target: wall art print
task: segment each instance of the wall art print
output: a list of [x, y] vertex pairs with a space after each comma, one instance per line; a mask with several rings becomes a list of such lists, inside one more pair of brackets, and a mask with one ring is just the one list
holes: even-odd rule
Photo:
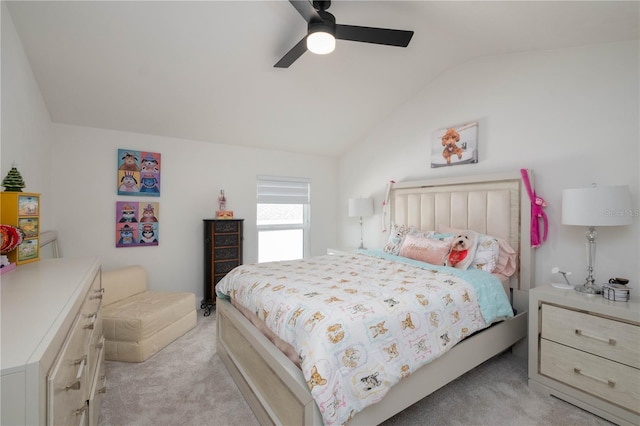
[[118, 149], [117, 192], [118, 195], [152, 196], [156, 197], [160, 197], [161, 154], [157, 153], [124, 149]]
[[116, 204], [116, 247], [133, 247], [156, 246], [159, 244], [159, 202], [138, 202], [118, 201]]
[[433, 135], [432, 141], [431, 158], [431, 168], [478, 163], [478, 121], [455, 126], [452, 126], [436, 130]]

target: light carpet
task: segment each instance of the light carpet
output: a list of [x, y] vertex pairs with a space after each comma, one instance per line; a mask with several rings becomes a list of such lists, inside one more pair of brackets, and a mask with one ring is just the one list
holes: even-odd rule
[[[105, 426], [145, 425], [164, 426], [184, 425], [243, 426], [259, 425], [255, 417], [216, 352], [215, 310], [208, 318], [199, 310], [197, 326], [189, 332], [143, 363], [106, 362], [107, 388], [101, 412], [100, 425]], [[612, 425], [605, 420], [558, 399], [534, 393], [527, 387], [527, 371], [522, 361], [507, 352], [488, 361], [436, 392], [383, 423], [385, 426], [408, 425], [582, 425]]]

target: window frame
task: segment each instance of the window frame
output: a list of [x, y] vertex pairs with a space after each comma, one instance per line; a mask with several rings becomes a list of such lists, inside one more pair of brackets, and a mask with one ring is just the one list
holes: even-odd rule
[[[266, 231], [291, 230], [302, 230], [302, 240], [303, 258], [308, 258], [310, 255], [310, 193], [311, 180], [307, 178], [299, 178], [268, 176], [258, 176], [257, 181], [257, 192], [256, 213], [260, 204], [281, 204], [302, 205], [303, 209], [302, 223], [259, 225], [256, 218], [256, 234], [258, 245], [258, 260], [260, 257], [260, 232]], [[263, 189], [270, 184], [274, 184], [274, 188], [265, 190]], [[299, 191], [302, 186], [306, 186], [306, 194]], [[287, 187], [291, 184], [291, 189]], [[261, 194], [261, 187], [263, 190]]]

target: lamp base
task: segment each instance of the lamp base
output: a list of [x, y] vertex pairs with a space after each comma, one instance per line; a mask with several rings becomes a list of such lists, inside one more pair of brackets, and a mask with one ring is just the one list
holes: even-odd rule
[[577, 286], [576, 285], [574, 289], [579, 292], [589, 294], [601, 294], [603, 290], [594, 284], [591, 284], [587, 283], [582, 285]]

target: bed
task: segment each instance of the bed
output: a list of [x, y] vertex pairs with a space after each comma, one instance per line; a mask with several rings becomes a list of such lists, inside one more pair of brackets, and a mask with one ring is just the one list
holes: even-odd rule
[[[399, 226], [403, 225], [421, 230], [456, 229], [467, 229], [504, 239], [517, 251], [516, 273], [505, 281], [514, 314], [462, 339], [438, 357], [404, 377], [388, 390], [382, 399], [349, 417], [349, 424], [378, 424], [428, 395], [483, 362], [521, 341], [526, 336], [527, 322], [526, 308], [528, 299], [527, 292], [532, 281], [532, 251], [530, 247], [530, 204], [522, 185], [520, 173], [507, 173], [491, 176], [442, 179], [394, 184], [390, 192], [390, 221]], [[322, 425], [328, 401], [316, 403], [310, 391], [314, 386], [308, 383], [301, 370], [283, 351], [253, 325], [252, 321], [227, 299], [221, 298], [217, 300], [217, 351], [261, 424], [308, 425]], [[526, 347], [518, 352], [526, 354]], [[332, 262], [324, 257], [323, 262]]]

